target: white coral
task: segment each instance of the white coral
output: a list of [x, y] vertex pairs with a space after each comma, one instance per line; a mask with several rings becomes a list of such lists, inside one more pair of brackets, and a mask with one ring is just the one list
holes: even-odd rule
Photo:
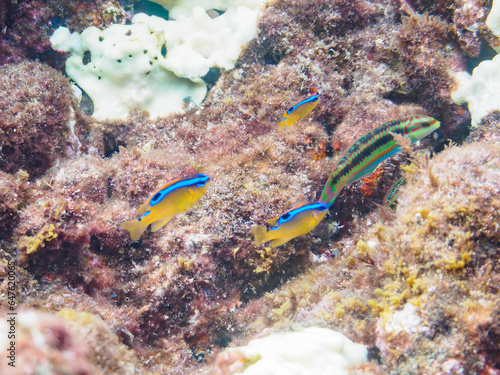
[[[310, 327], [298, 332], [274, 334], [250, 341], [247, 346], [229, 349], [221, 355], [229, 359], [234, 358], [235, 364], [224, 363], [224, 365], [240, 373], [243, 367], [247, 367], [241, 374], [246, 375], [342, 375], [350, 373], [346, 367], [361, 364], [367, 359], [367, 350], [363, 345], [354, 343], [341, 333], [325, 328]], [[234, 366], [243, 362], [243, 366]], [[218, 363], [222, 362], [218, 357]]]

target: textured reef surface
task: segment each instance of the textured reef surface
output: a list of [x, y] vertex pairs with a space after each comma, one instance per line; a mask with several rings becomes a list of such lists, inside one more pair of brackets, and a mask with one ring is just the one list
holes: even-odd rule
[[[104, 28], [116, 23], [126, 25], [139, 10], [166, 17], [164, 8], [146, 1], [8, 0], [0, 1], [0, 349], [9, 349], [7, 310], [17, 312], [14, 369], [2, 353], [0, 367], [19, 374], [231, 374], [249, 370], [258, 359], [227, 348], [241, 347], [257, 337], [315, 327], [332, 329], [367, 348], [369, 361], [349, 367], [352, 374], [500, 374], [500, 111], [492, 112], [473, 128], [468, 109], [452, 102], [453, 73], [470, 70], [482, 59], [495, 55], [491, 47], [500, 44], [484, 24], [492, 2], [476, 0], [370, 0], [268, 0], [259, 11], [257, 34], [243, 49], [233, 70], [216, 69], [204, 77], [209, 93], [199, 106], [186, 99], [184, 112], [154, 119], [138, 107], [124, 120], [96, 120], [92, 115], [92, 100], [74, 86], [63, 68], [68, 54], [52, 50], [49, 38], [59, 25], [80, 33], [89, 26]], [[379, 166], [370, 176], [346, 187], [314, 231], [276, 248], [255, 244], [251, 229], [297, 205], [315, 201], [343, 151], [363, 134], [388, 121], [422, 113], [442, 122], [439, 131]], [[157, 187], [172, 179], [201, 172], [213, 180], [205, 195], [191, 210], [178, 214], [158, 232], [147, 231], [135, 243], [119, 223], [136, 217], [135, 212]], [[312, 86], [321, 94], [318, 106], [307, 116], [278, 134], [275, 126], [289, 106], [308, 95]], [[386, 192], [403, 174], [406, 179], [395, 210], [381, 205]], [[208, 11], [214, 19], [228, 8], [216, 0]]]

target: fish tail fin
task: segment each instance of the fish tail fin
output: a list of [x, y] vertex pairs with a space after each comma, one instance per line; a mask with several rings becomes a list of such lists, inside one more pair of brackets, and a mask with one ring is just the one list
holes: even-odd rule
[[261, 244], [270, 240], [268, 237], [268, 231], [266, 227], [258, 225], [257, 225], [252, 228], [252, 229], [254, 236], [255, 245], [257, 246]]
[[141, 236], [147, 228], [148, 224], [141, 221], [137, 219], [133, 219], [133, 220], [126, 221], [121, 223], [122, 228], [129, 231], [130, 233], [131, 238], [133, 241], [137, 241]]

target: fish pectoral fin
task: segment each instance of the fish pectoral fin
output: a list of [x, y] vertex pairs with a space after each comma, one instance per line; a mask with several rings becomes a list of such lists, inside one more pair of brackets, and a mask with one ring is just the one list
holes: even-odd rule
[[141, 236], [147, 228], [148, 224], [145, 223], [137, 219], [133, 219], [133, 220], [126, 221], [121, 223], [122, 228], [129, 231], [130, 233], [131, 238], [133, 241], [137, 241]]
[[255, 245], [258, 246], [263, 243], [269, 241], [267, 228], [264, 227], [259, 225], [255, 225], [252, 229], [254, 236]]

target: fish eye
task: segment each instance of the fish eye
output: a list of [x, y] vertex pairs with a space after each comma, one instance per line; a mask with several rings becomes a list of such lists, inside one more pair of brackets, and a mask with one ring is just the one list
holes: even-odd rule
[[203, 181], [196, 183], [195, 187], [196, 186], [197, 187], [201, 187], [205, 186], [206, 183]]
[[159, 192], [155, 194], [151, 200], [153, 201], [157, 201], [161, 196], [161, 192]]
[[281, 217], [283, 220], [287, 220], [290, 216], [290, 213], [286, 213], [281, 216]]

